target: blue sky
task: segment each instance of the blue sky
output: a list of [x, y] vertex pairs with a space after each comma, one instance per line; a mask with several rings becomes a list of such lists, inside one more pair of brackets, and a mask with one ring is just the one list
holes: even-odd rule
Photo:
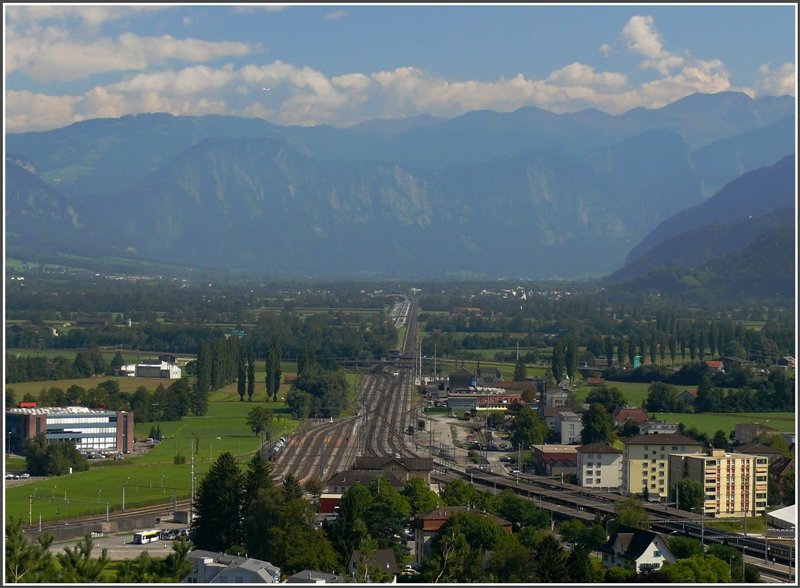
[[481, 108], [505, 112], [531, 105], [559, 113], [594, 108], [616, 115], [636, 107], [657, 108], [695, 92], [743, 91], [753, 96], [796, 95], [796, 5], [788, 3], [765, 5], [607, 5], [477, 4], [274, 5], [4, 4], [5, 130], [11, 132], [53, 129], [81, 120], [147, 112], [169, 112], [176, 115], [226, 114], [259, 117], [278, 124], [346, 126], [374, 118], [396, 118], [428, 114], [450, 117]]

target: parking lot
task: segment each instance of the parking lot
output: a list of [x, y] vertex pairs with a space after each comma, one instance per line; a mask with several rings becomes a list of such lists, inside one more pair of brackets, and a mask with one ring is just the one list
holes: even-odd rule
[[[93, 537], [94, 545], [93, 556], [99, 556], [103, 548], [107, 549], [108, 554], [111, 559], [135, 559], [143, 551], [147, 551], [150, 556], [157, 557], [164, 557], [172, 553], [172, 540], [164, 539], [144, 544], [133, 544], [133, 532], [129, 531], [124, 533], [104, 534], [97, 534]], [[64, 541], [54, 542], [50, 547], [50, 551], [54, 553], [62, 552], [65, 546], [73, 547], [82, 539], [72, 539]], [[185, 525], [169, 523], [162, 523], [159, 528], [167, 531], [189, 529]]]

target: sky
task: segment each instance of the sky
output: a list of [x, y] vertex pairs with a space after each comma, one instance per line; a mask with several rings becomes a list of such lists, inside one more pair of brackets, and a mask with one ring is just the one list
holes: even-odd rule
[[693, 93], [740, 91], [754, 97], [796, 95], [797, 7], [793, 2], [766, 4], [550, 4], [105, 4], [40, 4], [4, 3], [5, 133], [50, 130], [83, 120], [155, 112], [194, 116], [219, 114], [261, 118], [278, 125], [330, 125], [343, 128], [366, 120], [411, 117], [424, 114], [450, 118], [481, 108], [505, 113], [530, 105], [560, 114], [592, 108], [617, 115], [636, 107], [658, 108]]

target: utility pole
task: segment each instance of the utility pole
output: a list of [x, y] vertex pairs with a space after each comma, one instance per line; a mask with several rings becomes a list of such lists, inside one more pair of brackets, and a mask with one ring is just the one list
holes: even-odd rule
[[194, 463], [194, 447], [192, 447], [191, 458], [191, 481], [190, 504], [190, 515], [189, 520], [191, 526], [194, 518], [194, 502], [195, 486]]

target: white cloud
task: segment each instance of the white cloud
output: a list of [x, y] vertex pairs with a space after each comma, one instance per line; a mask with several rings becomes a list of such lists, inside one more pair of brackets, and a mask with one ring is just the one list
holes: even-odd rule
[[75, 108], [82, 98], [69, 96], [51, 96], [24, 91], [7, 91], [5, 103], [6, 129], [9, 132], [50, 129], [61, 127], [80, 120]]
[[167, 5], [102, 5], [80, 4], [75, 5], [37, 4], [30, 4], [26, 5], [7, 5], [5, 9], [8, 24], [14, 26], [34, 26], [38, 23], [49, 21], [57, 21], [76, 20], [89, 29], [96, 29], [105, 23], [126, 18], [148, 12], [162, 11], [171, 8]]
[[573, 63], [553, 72], [547, 78], [547, 82], [556, 86], [588, 86], [598, 88], [606, 88], [611, 89], [623, 87], [627, 84], [627, 75], [611, 72], [595, 72], [590, 66], [579, 63]]
[[650, 16], [633, 16], [623, 28], [622, 35], [627, 47], [634, 52], [650, 59], [659, 59], [666, 56], [658, 33], [653, 26], [653, 18]]
[[[573, 63], [553, 72], [544, 80], [527, 79], [522, 74], [492, 82], [454, 81], [430, 75], [418, 68], [404, 67], [368, 74], [352, 73], [329, 78], [319, 71], [278, 61], [265, 65], [252, 64], [239, 68], [229, 64], [218, 67], [196, 65], [179, 69], [136, 73], [119, 82], [96, 87], [81, 96], [51, 97], [39, 94], [17, 93], [7, 117], [7, 131], [12, 132], [53, 128], [95, 116], [115, 117], [142, 112], [167, 112], [177, 115], [196, 115], [212, 113], [262, 117], [276, 124], [295, 125], [329, 124], [343, 126], [374, 118], [405, 117], [424, 113], [447, 117], [478, 109], [490, 109], [506, 113], [524, 106], [535, 106], [560, 113], [592, 107], [616, 114], [637, 106], [658, 107], [694, 92], [714, 92], [731, 89], [728, 73], [718, 60], [696, 62], [676, 73], [633, 88], [624, 74], [597, 71], [585, 64]], [[44, 104], [53, 104], [52, 112], [40, 118]], [[260, 91], [265, 86], [273, 88], [268, 96]]]
[[781, 96], [785, 95], [796, 96], [796, 71], [795, 64], [791, 63], [785, 63], [773, 71], [768, 64], [764, 64], [758, 69], [761, 76], [759, 83], [759, 88], [762, 94]]
[[[657, 108], [695, 92], [711, 93], [735, 89], [755, 95], [751, 88], [733, 88], [728, 71], [720, 60], [683, 57], [666, 51], [651, 17], [636, 16], [627, 23], [621, 34], [627, 48], [642, 56], [641, 68], [661, 74], [656, 78], [634, 86], [625, 74], [612, 71], [597, 71], [589, 65], [577, 62], [561, 67], [538, 81], [521, 75], [492, 81], [452, 81], [411, 66], [370, 73], [354, 72], [331, 77], [314, 68], [278, 61], [240, 66], [208, 64], [210, 60], [249, 54], [260, 48], [238, 43], [214, 43], [193, 39], [178, 40], [168, 35], [146, 38], [131, 34], [82, 44], [66, 37], [61, 29], [41, 29], [36, 41], [17, 35], [10, 40], [15, 52], [7, 55], [7, 67], [43, 77], [58, 69], [62, 79], [72, 79], [98, 71], [129, 71], [122, 81], [94, 87], [81, 96], [58, 97], [27, 93], [11, 93], [6, 123], [8, 132], [52, 128], [95, 116], [115, 117], [142, 112], [168, 112], [176, 115], [225, 114], [262, 117], [276, 124], [293, 125], [331, 124], [341, 127], [372, 118], [408, 117], [426, 113], [450, 118], [478, 108], [506, 112], [531, 105], [561, 114], [591, 107], [616, 115], [638, 106]], [[774, 71], [763, 65], [760, 90], [772, 93], [794, 92], [794, 65], [785, 63]], [[184, 61], [193, 65], [174, 70], [170, 65]], [[609, 55], [615, 48], [605, 44], [601, 49]], [[269, 94], [261, 92], [263, 87], [273, 88]], [[162, 68], [156, 71], [146, 69], [154, 65]]]
[[347, 13], [345, 11], [341, 10], [337, 10], [337, 11], [332, 12], [325, 15], [325, 20], [338, 20], [345, 17]]
[[666, 51], [663, 46], [660, 35], [653, 25], [653, 16], [634, 16], [625, 25], [622, 32], [622, 37], [626, 47], [631, 51], [646, 58], [640, 64], [641, 69], [653, 69], [663, 76], [667, 76], [672, 71], [683, 66], [685, 62], [684, 58]]
[[154, 65], [162, 65], [171, 61], [197, 63], [228, 57], [248, 55], [260, 48], [237, 42], [210, 42], [191, 38], [177, 39], [169, 35], [157, 37], [143, 37], [130, 33], [123, 34], [115, 39], [105, 38], [90, 42], [65, 37], [63, 32], [53, 29], [34, 40], [33, 36], [19, 35], [12, 31], [6, 41], [6, 73], [20, 71], [39, 81], [72, 81], [86, 78], [95, 74], [116, 71], [140, 71]]

